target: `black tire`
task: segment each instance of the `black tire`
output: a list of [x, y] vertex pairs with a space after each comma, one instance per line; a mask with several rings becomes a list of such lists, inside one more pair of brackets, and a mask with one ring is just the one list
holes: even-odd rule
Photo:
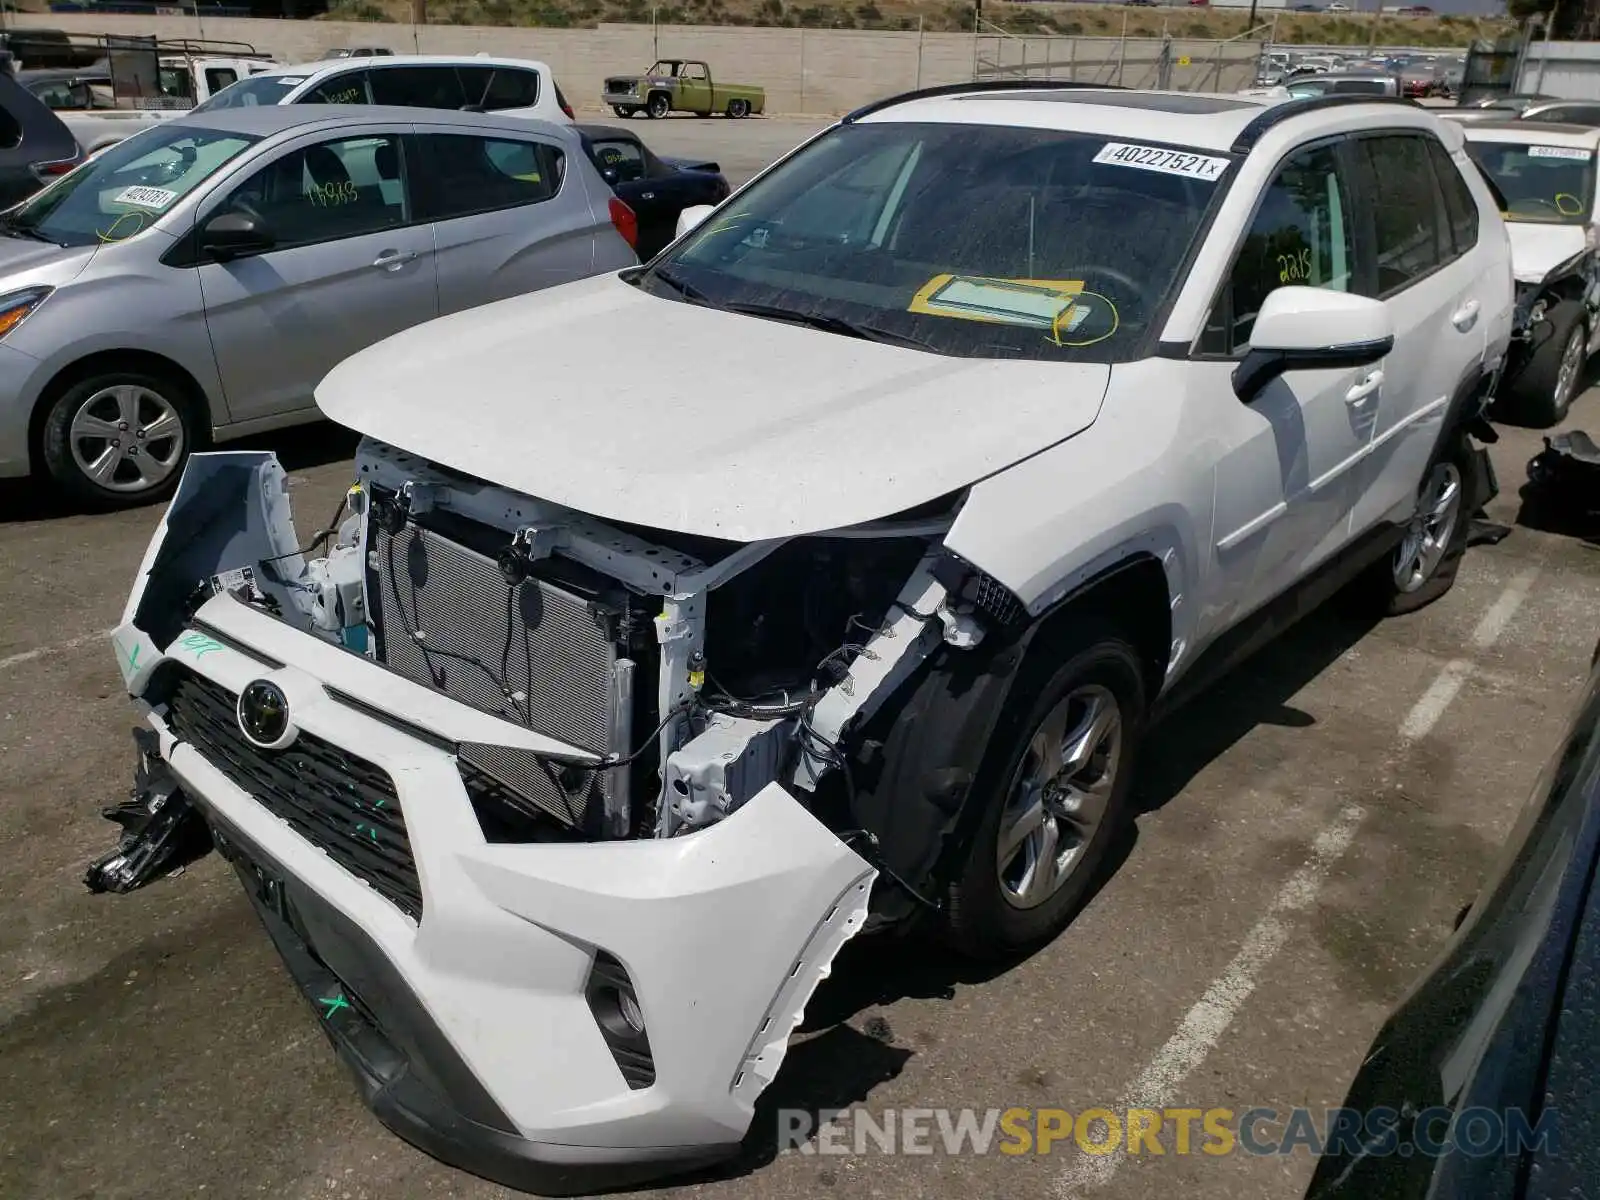
[[[1581, 388], [1586, 364], [1588, 330], [1584, 318], [1584, 307], [1580, 301], [1563, 300], [1547, 309], [1546, 321], [1549, 331], [1513, 383], [1511, 390], [1514, 414], [1520, 420], [1540, 428], [1556, 425], [1566, 417], [1572, 400]], [[1573, 352], [1574, 339], [1581, 343], [1575, 351], [1578, 361], [1576, 373], [1566, 380], [1562, 380], [1562, 364], [1566, 355]]]
[[[1443, 596], [1452, 587], [1467, 546], [1472, 516], [1463, 502], [1469, 476], [1469, 447], [1457, 436], [1431, 466], [1419, 487], [1419, 510], [1400, 545], [1366, 570], [1350, 591], [1357, 609], [1379, 616], [1397, 616], [1419, 610]], [[1427, 498], [1438, 491], [1442, 479], [1453, 481], [1456, 496], [1450, 529], [1439, 538], [1430, 538], [1427, 555], [1412, 539], [1419, 534], [1418, 521], [1425, 527], [1430, 523], [1424, 508], [1431, 508]], [[1419, 566], [1426, 560], [1426, 570], [1402, 570], [1403, 563], [1415, 555]], [[1431, 553], [1442, 542], [1442, 553]]]
[[665, 118], [671, 110], [671, 102], [666, 93], [658, 92], [649, 96], [645, 110], [648, 117], [652, 119], [658, 119]]
[[[995, 733], [973, 802], [983, 808], [960, 874], [948, 888], [941, 932], [945, 941], [960, 953], [976, 958], [1005, 958], [1030, 950], [1055, 938], [1075, 914], [1127, 815], [1127, 797], [1147, 714], [1145, 684], [1137, 651], [1114, 630], [1087, 631], [1039, 689], [1015, 694]], [[1019, 782], [1034, 760], [1031, 745], [1058, 706], [1087, 690], [1109, 694], [1118, 709], [1120, 736], [1107, 761], [1112, 776], [1098, 825], [1080, 842], [1067, 874], [1056, 890], [1032, 907], [1020, 907], [1007, 893], [1016, 887], [1000, 861], [1001, 820], [1014, 810], [1012, 804]]]
[[729, 118], [738, 119], [748, 117], [750, 110], [750, 105], [748, 101], [741, 99], [733, 99], [728, 102], [726, 113]]
[[[209, 440], [209, 424], [198, 416], [203, 410], [187, 387], [175, 378], [139, 370], [100, 370], [69, 385], [52, 400], [42, 428], [40, 448], [45, 469], [54, 485], [79, 504], [98, 510], [131, 508], [164, 500], [175, 490], [189, 456]], [[106, 479], [96, 480], [80, 461], [98, 462], [102, 453], [116, 458]], [[106, 437], [84, 436], [79, 418], [95, 418], [108, 425]], [[119, 420], [129, 414], [121, 399], [130, 394], [137, 420]], [[174, 430], [170, 435], [145, 438], [144, 431]], [[127, 449], [117, 453], [125, 437]]]

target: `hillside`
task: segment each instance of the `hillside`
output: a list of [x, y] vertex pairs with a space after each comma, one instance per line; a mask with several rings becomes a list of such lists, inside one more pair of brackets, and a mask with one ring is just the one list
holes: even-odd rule
[[[920, 22], [927, 32], [958, 32], [972, 29], [972, 5], [941, 0], [679, 0], [654, 6], [660, 24], [684, 24], [916, 30]], [[1247, 32], [1247, 10], [1176, 7], [1126, 7], [1110, 4], [994, 3], [984, 4], [983, 18], [1010, 33], [1141, 37], [1230, 38]], [[1407, 18], [1391, 16], [1260, 11], [1257, 23], [1275, 29], [1276, 42], [1327, 45], [1463, 46], [1476, 37], [1494, 37], [1506, 31], [1505, 21], [1466, 17]], [[585, 27], [604, 22], [649, 23], [653, 6], [646, 0], [428, 0], [427, 17], [429, 24]], [[339, 0], [326, 19], [409, 23], [411, 16], [410, 0]]]

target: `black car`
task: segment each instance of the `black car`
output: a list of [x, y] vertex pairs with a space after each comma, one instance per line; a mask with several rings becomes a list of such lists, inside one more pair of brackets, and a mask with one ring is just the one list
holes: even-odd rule
[[0, 209], [11, 207], [56, 177], [68, 172], [81, 161], [81, 151], [74, 137], [58, 116], [39, 99], [8, 75], [0, 75]]
[[690, 206], [721, 203], [731, 189], [717, 162], [658, 157], [633, 134], [618, 127], [595, 125], [576, 126], [590, 158], [617, 196], [636, 213], [638, 228], [636, 251], [641, 261], [648, 261], [674, 239], [679, 212]]
[[1600, 675], [1596, 669], [1559, 753], [1549, 763], [1496, 871], [1437, 964], [1383, 1027], [1349, 1092], [1345, 1107], [1360, 1114], [1360, 1127], [1321, 1156], [1307, 1200], [1397, 1200], [1427, 1196], [1496, 1200], [1546, 1200], [1593, 1195], [1600, 1176], [1600, 1091], [1592, 1085], [1600, 1050], [1600, 890], [1594, 886], [1600, 861]]

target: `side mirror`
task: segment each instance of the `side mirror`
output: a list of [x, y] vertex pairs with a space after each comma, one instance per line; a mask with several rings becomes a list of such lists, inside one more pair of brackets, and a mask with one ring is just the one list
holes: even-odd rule
[[275, 239], [265, 224], [257, 216], [237, 211], [227, 211], [212, 217], [200, 232], [200, 248], [216, 261], [223, 262], [269, 250], [275, 245]]
[[680, 212], [676, 226], [676, 236], [680, 238], [695, 228], [704, 221], [707, 216], [715, 210], [715, 205], [693, 205], [685, 208]]
[[1375, 299], [1319, 288], [1286, 285], [1267, 294], [1252, 328], [1249, 351], [1232, 373], [1233, 388], [1240, 401], [1251, 403], [1272, 380], [1289, 371], [1319, 369], [1347, 369], [1371, 364], [1387, 356], [1394, 344], [1393, 322], [1384, 303]]

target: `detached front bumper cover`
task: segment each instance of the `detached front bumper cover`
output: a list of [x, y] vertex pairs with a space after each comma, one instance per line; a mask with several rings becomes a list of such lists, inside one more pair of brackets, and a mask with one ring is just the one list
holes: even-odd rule
[[[712, 1161], [735, 1152], [814, 989], [864, 920], [876, 871], [774, 782], [720, 822], [686, 836], [589, 842], [489, 843], [475, 814], [453, 749], [456, 739], [543, 738], [392, 674], [377, 662], [292, 625], [300, 608], [286, 574], [276, 617], [221, 592], [175, 623], [167, 599], [193, 596], [196, 582], [296, 547], [283, 474], [269, 455], [197, 455], [150, 547], [114, 641], [129, 691], [144, 700], [148, 792], [165, 794], [174, 817], [193, 808], [239, 873], [268, 932], [373, 1111], [394, 1132], [437, 1158], [514, 1187], [558, 1194], [620, 1186]], [[268, 678], [289, 698], [301, 745], [331, 747], [387, 777], [402, 815], [423, 903], [414, 919], [329, 847], [360, 814], [313, 837], [274, 808], [296, 771], [271, 771], [277, 792], [255, 794], [245, 759], [291, 752], [231, 743], [232, 724], [180, 722], [175, 678], [216, 696]], [[644, 1026], [634, 1047], [596, 1006], [596, 975], [613, 991], [626, 982], [626, 1012]], [[157, 850], [153, 822], [141, 822], [118, 852]]]

